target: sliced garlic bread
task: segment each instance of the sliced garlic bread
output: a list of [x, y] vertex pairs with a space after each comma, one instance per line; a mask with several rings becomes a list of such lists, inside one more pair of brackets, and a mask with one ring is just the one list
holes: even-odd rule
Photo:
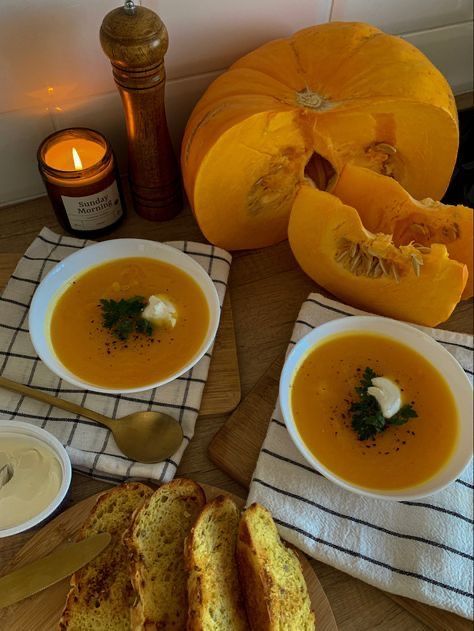
[[185, 553], [188, 572], [188, 631], [245, 631], [249, 629], [246, 616], [241, 589], [239, 582], [235, 553], [240, 511], [232, 500], [225, 496], [219, 496], [204, 507], [186, 543]]
[[131, 626], [133, 630], [147, 630], [163, 629], [177, 631], [186, 629], [187, 611], [187, 578], [184, 559], [184, 543], [205, 503], [205, 495], [200, 486], [191, 480], [177, 479], [158, 489], [137, 513], [131, 526], [124, 539], [131, 555], [131, 580], [136, 593], [135, 603], [131, 610]]
[[243, 513], [239, 526], [237, 545], [237, 559], [241, 583], [244, 593], [248, 618], [251, 628], [255, 631], [313, 631], [315, 627], [314, 615], [300, 563], [296, 554], [281, 541], [275, 524], [269, 510], [258, 504], [253, 504]]
[[140, 483], [129, 483], [118, 486], [101, 495], [83, 526], [80, 535], [80, 539], [102, 532], [109, 532], [112, 536], [111, 542], [103, 552], [72, 576], [70, 589], [59, 625], [59, 630], [78, 631], [130, 631], [130, 607], [133, 601], [133, 591], [130, 583], [128, 553], [122, 542], [123, 533], [130, 525], [133, 513], [147, 499], [152, 495], [152, 489]]

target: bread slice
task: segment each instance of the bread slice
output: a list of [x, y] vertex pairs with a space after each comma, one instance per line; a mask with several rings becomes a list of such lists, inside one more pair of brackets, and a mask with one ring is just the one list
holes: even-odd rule
[[122, 542], [123, 533], [129, 526], [134, 512], [152, 493], [152, 489], [142, 483], [128, 483], [116, 487], [100, 496], [81, 530], [79, 539], [103, 532], [109, 532], [112, 536], [112, 540], [102, 553], [71, 576], [70, 589], [59, 625], [59, 630], [78, 631], [130, 631], [130, 606], [133, 601], [133, 591], [130, 583], [128, 553]]
[[249, 629], [246, 616], [236, 563], [235, 552], [240, 511], [230, 497], [218, 496], [204, 507], [186, 543], [185, 554], [188, 573], [188, 631], [245, 631]]
[[131, 626], [133, 630], [150, 630], [163, 629], [177, 631], [186, 629], [187, 611], [187, 578], [184, 559], [184, 543], [205, 503], [205, 495], [200, 486], [191, 480], [183, 479], [176, 479], [159, 488], [135, 516], [134, 521], [124, 539], [131, 555], [131, 578], [136, 594], [136, 601], [131, 610]]
[[237, 545], [237, 559], [241, 583], [243, 587], [248, 617], [251, 628], [256, 631], [311, 631], [315, 629], [315, 621], [307, 588], [299, 560], [296, 554], [282, 542], [270, 512], [260, 504], [253, 504], [243, 513], [239, 526]]

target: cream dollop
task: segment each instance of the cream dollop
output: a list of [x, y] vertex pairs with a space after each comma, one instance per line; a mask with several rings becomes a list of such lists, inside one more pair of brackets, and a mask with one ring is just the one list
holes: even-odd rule
[[62, 472], [60, 463], [52, 450], [46, 445], [32, 437], [24, 436], [9, 436], [1, 438], [0, 449], [0, 470], [8, 471], [8, 475], [2, 476], [2, 483], [0, 487], [0, 529], [10, 528], [23, 523], [39, 514], [43, 510], [54, 500], [60, 488], [62, 480]]
[[371, 395], [376, 399], [380, 406], [383, 416], [388, 419], [395, 415], [400, 410], [402, 402], [400, 389], [396, 383], [389, 379], [384, 377], [376, 377], [371, 380], [372, 386], [369, 387], [367, 391], [369, 395]]
[[153, 295], [149, 297], [147, 305], [143, 311], [142, 316], [154, 325], [169, 328], [174, 328], [177, 321], [177, 312], [174, 304], [169, 299], [162, 295]]

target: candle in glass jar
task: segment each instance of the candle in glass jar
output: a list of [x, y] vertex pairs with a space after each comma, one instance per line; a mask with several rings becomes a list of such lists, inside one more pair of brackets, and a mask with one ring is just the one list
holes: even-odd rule
[[83, 127], [56, 132], [45, 139], [38, 150], [38, 158], [39, 168], [54, 209], [60, 223], [66, 230], [78, 236], [89, 237], [96, 237], [109, 231], [120, 223], [124, 215], [124, 205], [114, 155], [108, 141], [98, 132]]

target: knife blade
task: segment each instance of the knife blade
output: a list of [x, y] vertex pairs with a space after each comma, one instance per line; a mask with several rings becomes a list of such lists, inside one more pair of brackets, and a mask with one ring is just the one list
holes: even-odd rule
[[34, 561], [0, 578], [0, 609], [12, 604], [38, 592], [50, 586], [75, 572], [94, 558], [107, 547], [111, 539], [110, 533], [101, 533], [87, 538], [77, 543], [72, 543], [61, 546], [50, 554], [40, 559]]

